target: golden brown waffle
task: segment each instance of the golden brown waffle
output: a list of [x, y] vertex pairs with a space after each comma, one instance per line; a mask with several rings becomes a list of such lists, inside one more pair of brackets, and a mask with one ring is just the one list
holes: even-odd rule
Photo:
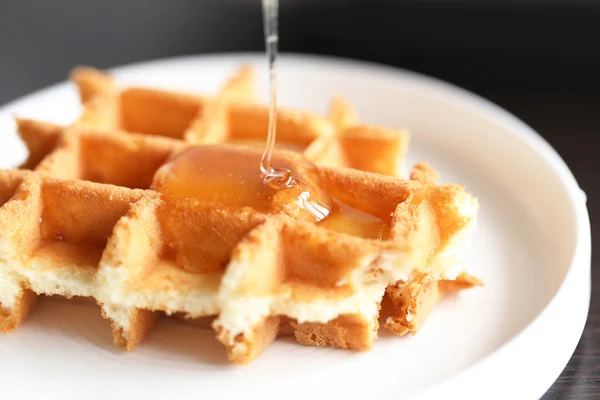
[[[85, 106], [82, 118], [68, 129], [28, 120], [19, 120], [20, 132], [31, 150], [28, 164], [34, 171], [0, 170], [0, 332], [15, 329], [33, 306], [36, 294], [94, 297], [101, 306], [104, 315], [111, 320], [116, 344], [127, 350], [136, 348], [151, 328], [158, 312], [182, 315], [190, 319], [215, 318], [212, 324], [236, 364], [251, 361], [279, 334], [292, 334], [303, 344], [332, 346], [360, 350], [371, 349], [377, 332], [380, 303], [386, 289], [396, 309], [385, 325], [400, 334], [416, 331], [441, 295], [480, 283], [461, 271], [459, 260], [449, 256], [468, 232], [477, 211], [477, 202], [456, 185], [435, 185], [433, 172], [423, 164], [414, 169], [409, 181], [351, 169], [323, 166], [335, 158], [329, 154], [317, 170], [321, 185], [332, 197], [357, 210], [373, 215], [387, 222], [386, 240], [369, 239], [338, 232], [335, 226], [326, 227], [295, 220], [284, 214], [269, 215], [247, 208], [232, 208], [191, 198], [165, 199], [150, 189], [156, 170], [173, 156], [191, 145], [178, 138], [156, 136], [176, 130], [155, 130], [152, 135], [122, 132], [123, 95], [106, 75], [87, 70], [94, 78], [81, 79], [81, 72], [75, 74]], [[308, 141], [305, 153], [323, 138], [330, 139], [344, 130], [350, 143], [362, 136], [348, 128], [357, 126], [351, 110], [338, 101], [331, 106], [330, 121], [318, 120], [337, 133]], [[244, 71], [227, 84], [219, 100], [206, 100], [201, 109], [232, 110], [232, 98], [247, 97], [249, 85]], [[214, 147], [215, 151], [258, 152], [260, 148], [222, 144]], [[213, 123], [197, 118], [184, 129], [198, 137], [203, 128]], [[347, 153], [337, 159], [344, 165], [363, 166]], [[169, 94], [173, 104], [189, 104], [179, 95]], [[280, 156], [294, 161], [297, 153], [280, 151]], [[336, 151], [346, 148], [335, 138]], [[375, 140], [366, 133], [362, 139]], [[170, 127], [184, 125], [174, 121]]]

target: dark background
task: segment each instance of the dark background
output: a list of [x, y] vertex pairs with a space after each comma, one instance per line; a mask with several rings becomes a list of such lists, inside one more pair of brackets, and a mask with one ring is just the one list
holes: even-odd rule
[[[281, 50], [334, 55], [380, 62], [423, 72], [457, 84], [492, 100], [520, 117], [548, 140], [566, 161], [586, 193], [594, 232], [600, 215], [600, 182], [595, 175], [599, 167], [597, 139], [600, 127], [600, 0], [471, 0], [386, 0], [281, 0], [280, 29]], [[115, 1], [57, 0], [52, 1], [0, 0], [0, 104], [31, 91], [66, 78], [67, 73], [75, 64], [90, 64], [101, 68], [148, 59], [187, 54], [244, 50], [263, 50], [262, 19], [259, 0], [131, 0]], [[600, 399], [600, 306], [598, 260], [594, 256], [592, 269], [594, 282], [591, 309], [585, 332], [570, 363], [543, 399]]]

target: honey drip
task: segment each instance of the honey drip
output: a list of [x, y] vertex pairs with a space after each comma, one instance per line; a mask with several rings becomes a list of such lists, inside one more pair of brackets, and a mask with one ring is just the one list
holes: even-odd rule
[[277, 87], [276, 64], [278, 53], [278, 0], [262, 0], [265, 43], [269, 75], [269, 115], [267, 139], [260, 163], [260, 169], [264, 177], [264, 184], [277, 189], [282, 189], [295, 184], [290, 170], [286, 168], [273, 168], [271, 164], [272, 160], [272, 155], [276, 140], [277, 102]]
[[338, 201], [334, 201], [330, 216], [326, 219], [320, 222], [319, 225], [328, 229], [338, 232], [360, 237], [379, 240], [385, 240], [389, 239], [390, 229], [390, 223], [386, 222], [375, 216], [356, 209]]

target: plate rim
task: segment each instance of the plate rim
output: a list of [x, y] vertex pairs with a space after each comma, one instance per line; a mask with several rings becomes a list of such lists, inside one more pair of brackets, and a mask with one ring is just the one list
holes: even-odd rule
[[[425, 89], [427, 96], [446, 102], [451, 98], [456, 106], [505, 127], [508, 133], [521, 140], [541, 157], [547, 167], [553, 171], [557, 180], [566, 190], [566, 194], [573, 211], [576, 230], [575, 246], [565, 277], [556, 292], [537, 315], [524, 327], [496, 349], [464, 369], [450, 375], [432, 386], [409, 395], [410, 399], [418, 400], [433, 399], [460, 389], [462, 398], [478, 398], [482, 395], [490, 396], [489, 391], [482, 392], [483, 387], [498, 389], [492, 398], [503, 398], [508, 395], [518, 398], [539, 398], [554, 382], [572, 355], [583, 332], [589, 308], [591, 289], [591, 230], [585, 195], [568, 166], [555, 149], [537, 132], [516, 116], [498, 105], [477, 94], [440, 79], [405, 69], [377, 63], [347, 58], [299, 53], [282, 53], [282, 63], [321, 65], [340, 68], [349, 71], [372, 71], [378, 74], [378, 79], [383, 78], [399, 82], [413, 80]], [[493, 376], [500, 371], [514, 378], [520, 373], [527, 373], [522, 364], [520, 368], [504, 358], [509, 352], [520, 353], [533, 343], [540, 332], [547, 332], [547, 326], [562, 302], [568, 302], [569, 293], [583, 288], [582, 309], [570, 315], [574, 328], [569, 334], [569, 345], [562, 344], [561, 360], [556, 362], [542, 374], [528, 377], [537, 382], [525, 390], [515, 391], [509, 388], [509, 382], [505, 378], [503, 388], [499, 387], [498, 382]], [[107, 68], [111, 72], [117, 75], [133, 70], [159, 64], [206, 61], [219, 63], [266, 62], [265, 54], [257, 52], [223, 52], [150, 59]], [[63, 80], [12, 100], [0, 106], [0, 115], [34, 98], [69, 85], [69, 81]], [[473, 379], [479, 381], [473, 386]]]

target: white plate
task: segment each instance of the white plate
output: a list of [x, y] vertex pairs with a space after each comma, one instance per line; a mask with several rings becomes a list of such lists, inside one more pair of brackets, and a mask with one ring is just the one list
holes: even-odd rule
[[[280, 104], [323, 112], [332, 95], [342, 95], [355, 105], [365, 121], [412, 130], [410, 162], [426, 159], [442, 172], [445, 181], [460, 183], [481, 200], [479, 224], [468, 259], [468, 269], [485, 281], [487, 287], [469, 291], [441, 302], [417, 336], [398, 338], [383, 331], [372, 352], [361, 353], [301, 346], [290, 340], [276, 340], [255, 363], [240, 368], [227, 365], [224, 352], [210, 331], [173, 320], [162, 320], [139, 349], [132, 353], [123, 353], [113, 347], [109, 326], [93, 305], [57, 300], [45, 300], [15, 333], [0, 337], [0, 386], [5, 398], [58, 398], [165, 397], [204, 398], [216, 396], [262, 398], [371, 398], [406, 398], [415, 399], [464, 398], [534, 399], [542, 395], [567, 363], [580, 337], [588, 311], [590, 291], [590, 229], [584, 194], [558, 154], [525, 124], [493, 104], [453, 86], [409, 72], [369, 64], [316, 57], [285, 57], [280, 64]], [[241, 61], [258, 64], [262, 89], [266, 92], [263, 55], [233, 55], [227, 56], [180, 58], [139, 64], [114, 70], [121, 82], [212, 93]], [[74, 86], [62, 83], [8, 105], [0, 111], [0, 167], [15, 166], [26, 154], [15, 133], [11, 114], [66, 123], [80, 112]]]

